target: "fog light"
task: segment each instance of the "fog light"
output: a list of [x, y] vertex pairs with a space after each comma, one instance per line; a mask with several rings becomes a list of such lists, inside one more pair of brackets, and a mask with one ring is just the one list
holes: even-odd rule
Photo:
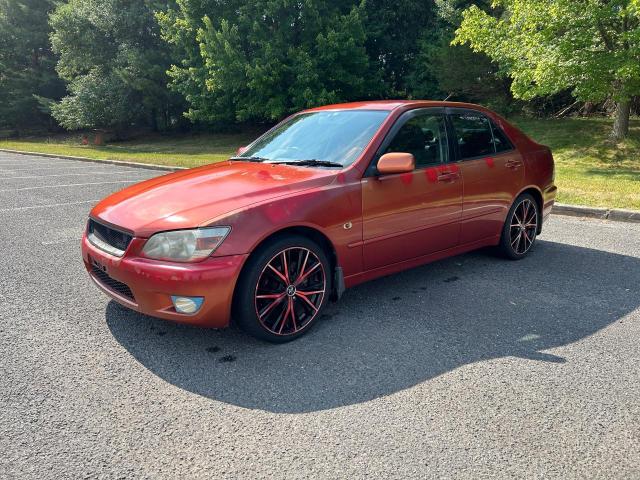
[[177, 312], [185, 314], [192, 314], [197, 312], [200, 308], [203, 302], [203, 297], [192, 297], [172, 296], [171, 298], [175, 309]]

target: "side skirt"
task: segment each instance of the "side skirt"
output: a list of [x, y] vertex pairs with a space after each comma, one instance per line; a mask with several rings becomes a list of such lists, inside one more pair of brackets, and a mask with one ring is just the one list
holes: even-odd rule
[[439, 260], [469, 252], [483, 247], [499, 245], [500, 236], [495, 236], [463, 245], [407, 260], [386, 266], [370, 270], [353, 275], [344, 278], [344, 285], [347, 288], [381, 277], [433, 262]]

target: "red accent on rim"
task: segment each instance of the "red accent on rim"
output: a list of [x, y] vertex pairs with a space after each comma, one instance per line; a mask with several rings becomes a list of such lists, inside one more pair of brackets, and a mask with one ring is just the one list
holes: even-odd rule
[[322, 304], [326, 288], [326, 278], [324, 268], [318, 256], [309, 249], [302, 247], [290, 247], [274, 255], [261, 272], [256, 287], [254, 297], [255, 309], [257, 317], [262, 326], [271, 333], [284, 336], [297, 333], [309, 326], [316, 316]]

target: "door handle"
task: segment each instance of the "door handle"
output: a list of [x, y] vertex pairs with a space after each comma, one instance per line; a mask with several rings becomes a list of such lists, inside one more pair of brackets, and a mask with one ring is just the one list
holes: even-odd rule
[[443, 172], [438, 174], [437, 179], [439, 181], [443, 182], [448, 181], [452, 181], [457, 180], [460, 176], [460, 174], [456, 172]]
[[522, 162], [515, 160], [508, 160], [505, 164], [505, 165], [507, 168], [516, 169], [520, 168], [522, 166]]

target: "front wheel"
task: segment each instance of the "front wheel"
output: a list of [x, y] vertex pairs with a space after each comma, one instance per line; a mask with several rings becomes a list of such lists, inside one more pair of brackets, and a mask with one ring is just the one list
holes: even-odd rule
[[248, 333], [258, 338], [275, 343], [281, 343], [292, 340], [305, 333], [312, 327], [327, 302], [331, 288], [330, 264], [322, 248], [312, 241], [304, 237], [291, 235], [276, 240], [260, 248], [250, 259], [239, 281], [234, 303], [234, 312], [238, 325]]
[[501, 252], [508, 258], [516, 260], [523, 258], [528, 254], [534, 245], [536, 239], [540, 218], [538, 206], [534, 198], [528, 194], [523, 194], [516, 199], [509, 212], [502, 233], [500, 247]]

